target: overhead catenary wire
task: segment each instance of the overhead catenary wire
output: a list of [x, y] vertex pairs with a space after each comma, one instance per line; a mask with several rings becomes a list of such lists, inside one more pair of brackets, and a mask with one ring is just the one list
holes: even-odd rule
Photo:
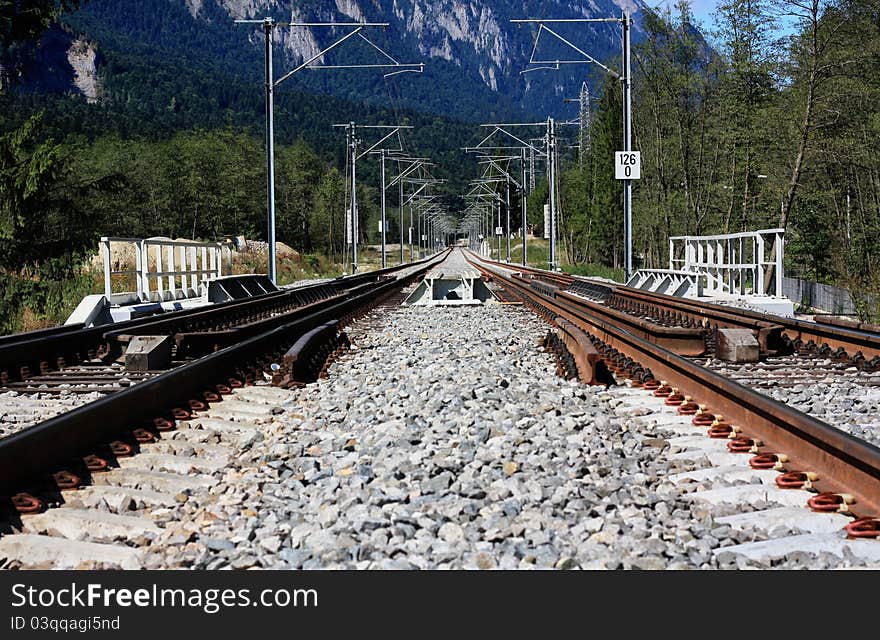
[[[233, 22], [240, 24], [259, 24], [263, 27], [265, 42], [266, 134], [267, 170], [268, 251], [269, 257], [268, 272], [271, 282], [276, 283], [275, 203], [274, 164], [274, 96], [275, 88], [301, 70], [307, 68], [349, 69], [378, 68], [410, 68], [417, 67], [420, 73], [424, 68], [424, 63], [402, 64], [385, 54], [389, 61], [383, 64], [333, 65], [312, 65], [316, 60], [321, 59], [324, 55], [360, 33], [366, 27], [387, 27], [389, 23], [352, 22], [279, 22], [270, 17], [260, 19], [238, 19]], [[272, 61], [274, 30], [279, 27], [324, 28], [341, 27], [352, 30], [337, 39], [331, 44], [276, 80], [274, 76]], [[356, 268], [356, 243], [352, 248], [352, 263]], [[353, 183], [355, 167], [352, 162], [351, 172]], [[356, 242], [356, 227], [352, 232], [352, 238]], [[355, 202], [355, 194], [352, 188], [352, 201]]]

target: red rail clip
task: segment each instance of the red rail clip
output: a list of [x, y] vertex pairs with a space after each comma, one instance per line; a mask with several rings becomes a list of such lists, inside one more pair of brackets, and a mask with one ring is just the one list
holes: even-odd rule
[[668, 396], [672, 393], [673, 389], [664, 382], [662, 382], [660, 387], [656, 388], [653, 393], [653, 397], [664, 397], [664, 398]]
[[880, 519], [876, 518], [867, 517], [854, 520], [854, 521], [844, 526], [849, 538], [866, 538], [875, 539], [880, 537]]
[[177, 407], [172, 410], [172, 417], [176, 420], [188, 420], [192, 418], [191, 412], [185, 409]]
[[706, 434], [711, 438], [728, 438], [732, 439], [736, 437], [740, 430], [740, 428], [717, 418], [711, 425]]
[[156, 437], [153, 433], [146, 429], [141, 428], [137, 428], [132, 430], [132, 434], [135, 439], [138, 443], [150, 443], [155, 441]]
[[134, 448], [127, 443], [118, 440], [110, 443], [109, 447], [114, 455], [114, 456], [119, 457], [128, 457], [134, 454]]
[[42, 508], [43, 504], [41, 500], [27, 493], [17, 493], [11, 499], [13, 504], [17, 512], [21, 514], [31, 514], [39, 512]]
[[728, 450], [732, 453], [757, 453], [758, 447], [763, 446], [761, 441], [746, 437], [739, 437], [732, 440], [728, 443]]
[[81, 483], [81, 479], [76, 475], [68, 471], [60, 471], [53, 474], [53, 479], [57, 487], [62, 490], [76, 489]]
[[777, 486], [782, 489], [811, 489], [814, 483], [818, 478], [818, 474], [811, 472], [792, 471], [781, 474], [776, 477], [775, 481]]
[[767, 470], [769, 469], [782, 470], [784, 463], [788, 461], [788, 456], [784, 454], [764, 453], [755, 456], [749, 460], [750, 467], [757, 470]]
[[708, 426], [721, 419], [723, 416], [716, 416], [713, 414], [702, 410], [695, 414], [692, 420], [692, 424], [696, 426]]
[[692, 400], [691, 396], [684, 396], [684, 402], [679, 406], [677, 411], [679, 415], [692, 415], [696, 413], [700, 410], [702, 410], [702, 407]]
[[848, 505], [854, 503], [854, 498], [848, 494], [842, 494], [830, 492], [824, 492], [810, 498], [807, 503], [812, 510], [819, 512], [839, 512], [843, 513], [849, 510]]
[[105, 459], [93, 454], [90, 454], [82, 458], [87, 469], [91, 472], [99, 472], [106, 471], [109, 465]]

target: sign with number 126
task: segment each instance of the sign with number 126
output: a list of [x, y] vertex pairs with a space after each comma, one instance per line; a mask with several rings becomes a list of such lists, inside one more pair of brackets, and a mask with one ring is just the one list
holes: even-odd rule
[[636, 151], [625, 152], [619, 151], [615, 153], [615, 179], [640, 179], [640, 173], [641, 163], [640, 152]]

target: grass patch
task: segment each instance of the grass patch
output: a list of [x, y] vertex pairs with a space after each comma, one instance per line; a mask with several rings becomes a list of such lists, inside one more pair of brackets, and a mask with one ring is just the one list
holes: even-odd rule
[[613, 280], [620, 283], [624, 282], [625, 275], [623, 268], [614, 268], [599, 264], [582, 264], [578, 265], [563, 265], [562, 267], [565, 272], [575, 275], [590, 277], [599, 277]]
[[[562, 270], [573, 275], [605, 278], [620, 282], [624, 282], [624, 270], [620, 268], [614, 268], [599, 264], [581, 264], [575, 265], [564, 263], [560, 265]], [[527, 243], [527, 254], [529, 266], [544, 269], [549, 269], [549, 240], [541, 238], [528, 238]], [[511, 238], [511, 263], [522, 264], [522, 243], [520, 238]], [[502, 237], [501, 257], [506, 259], [506, 239]], [[491, 259], [497, 259], [496, 245], [492, 244]], [[557, 253], [562, 259], [562, 251]]]
[[[549, 241], [542, 238], [527, 238], [527, 253], [528, 265], [538, 268], [545, 269], [549, 269]], [[522, 264], [522, 243], [521, 238], [511, 238], [511, 263]], [[506, 239], [502, 238], [502, 257], [506, 259]], [[495, 253], [492, 254], [494, 259]]]
[[23, 277], [18, 275], [0, 274], [0, 334], [24, 332], [63, 324], [85, 295], [94, 293], [99, 284], [95, 275], [91, 273], [84, 273], [64, 280], [53, 280]]

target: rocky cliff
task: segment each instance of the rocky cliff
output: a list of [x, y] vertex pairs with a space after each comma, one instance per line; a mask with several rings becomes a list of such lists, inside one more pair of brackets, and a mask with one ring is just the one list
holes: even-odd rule
[[[546, 117], [572, 116], [577, 109], [562, 99], [573, 96], [584, 80], [595, 86], [602, 74], [594, 64], [561, 65], [559, 70], [522, 74], [532, 52], [535, 26], [511, 24], [511, 18], [619, 18], [624, 10], [632, 12], [636, 20], [634, 42], [640, 38], [639, 22], [647, 7], [642, 0], [497, 0], [485, 3], [474, 0], [90, 0], [79, 13], [64, 17], [67, 30], [74, 34], [65, 45], [49, 37], [43, 39], [40, 56], [53, 58], [53, 63], [30, 65], [30, 79], [44, 88], [73, 87], [93, 102], [101, 96], [99, 49], [112, 59], [113, 51], [186, 65], [194, 71], [210, 70], [257, 80], [262, 76], [263, 33], [259, 25], [235, 25], [235, 19], [259, 19], [269, 16], [280, 22], [366, 21], [390, 23], [386, 29], [364, 29], [371, 43], [355, 37], [320, 60], [325, 64], [374, 63], [386, 60], [370, 44], [376, 44], [399, 62], [426, 62], [425, 72], [384, 79], [380, 71], [304, 71], [287, 84], [309, 91], [380, 103], [394, 101], [404, 107], [471, 120], [505, 116]], [[286, 26], [275, 30], [274, 43], [279, 74], [319, 52], [345, 32], [340, 29]], [[620, 55], [621, 31], [619, 24], [554, 24], [554, 30], [600, 61], [609, 61]], [[562, 59], [580, 56], [545, 33], [535, 52], [536, 58]]]

